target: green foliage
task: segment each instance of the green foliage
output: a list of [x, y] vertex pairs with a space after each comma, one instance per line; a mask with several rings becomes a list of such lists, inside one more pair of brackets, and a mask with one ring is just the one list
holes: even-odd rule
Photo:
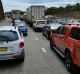
[[48, 8], [45, 12], [46, 15], [50, 15], [48, 14], [52, 15], [56, 13], [57, 13], [57, 8], [55, 7], [50, 7], [52, 8]]
[[52, 7], [48, 8], [45, 12], [46, 15], [52, 15], [57, 14], [63, 12], [61, 13], [70, 12], [74, 11], [72, 12], [76, 11], [80, 11], [80, 3], [76, 3], [75, 5], [67, 5], [66, 7], [62, 7], [56, 8], [58, 7]]

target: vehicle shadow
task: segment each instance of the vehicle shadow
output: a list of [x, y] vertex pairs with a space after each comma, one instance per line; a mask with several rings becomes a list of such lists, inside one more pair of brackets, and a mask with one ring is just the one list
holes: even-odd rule
[[10, 68], [14, 68], [18, 67], [21, 63], [17, 61], [8, 60], [6, 61], [0, 61], [0, 70], [4, 71], [5, 69]]
[[[63, 65], [66, 67], [65, 64], [65, 58], [61, 57], [53, 48], [52, 51], [58, 58], [62, 63], [63, 61]], [[79, 70], [75, 68], [74, 71], [70, 72], [72, 74], [80, 74], [80, 70]], [[66, 69], [67, 69], [68, 68], [66, 68]]]

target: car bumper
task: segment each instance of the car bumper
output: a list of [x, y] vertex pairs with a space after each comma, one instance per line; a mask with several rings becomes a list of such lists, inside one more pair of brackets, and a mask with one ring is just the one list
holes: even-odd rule
[[42, 27], [36, 27], [37, 30], [42, 30], [44, 28]]
[[11, 60], [20, 59], [24, 54], [24, 48], [21, 53], [15, 53], [11, 54], [13, 53], [9, 54], [0, 54], [0, 60]]
[[23, 36], [27, 36], [28, 34], [27, 33], [23, 33]]

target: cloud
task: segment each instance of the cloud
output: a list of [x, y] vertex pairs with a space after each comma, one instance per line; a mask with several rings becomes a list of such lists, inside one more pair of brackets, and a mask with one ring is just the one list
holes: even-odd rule
[[9, 11], [13, 9], [26, 10], [26, 8], [30, 6], [31, 5], [35, 5], [33, 4], [37, 5], [35, 4], [40, 5], [45, 5], [47, 7], [56, 6], [57, 7], [62, 6], [66, 6], [68, 4], [74, 4], [78, 2], [80, 2], [79, 0], [2, 0], [4, 11]]

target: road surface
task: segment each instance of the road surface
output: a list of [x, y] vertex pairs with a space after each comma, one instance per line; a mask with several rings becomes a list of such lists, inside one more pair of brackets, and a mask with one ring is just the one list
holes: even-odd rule
[[28, 36], [23, 38], [25, 39], [25, 59], [24, 63], [16, 64], [9, 62], [1, 63], [0, 66], [0, 74], [70, 74], [72, 73], [68, 72], [63, 61], [64, 61], [64, 60], [60, 58], [56, 52], [51, 50], [49, 45], [49, 41], [42, 35], [43, 34], [39, 32], [35, 32], [29, 27], [28, 29], [29, 33], [28, 31]]

